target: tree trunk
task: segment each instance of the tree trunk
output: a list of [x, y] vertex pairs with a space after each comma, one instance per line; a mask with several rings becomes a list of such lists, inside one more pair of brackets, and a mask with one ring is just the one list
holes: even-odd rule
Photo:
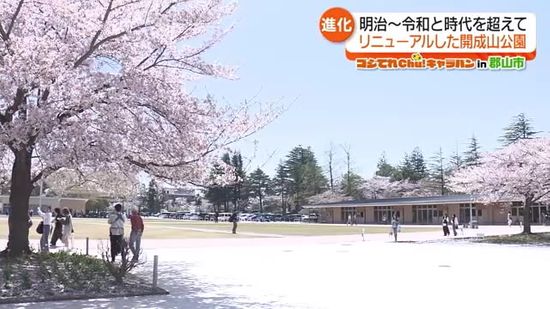
[[32, 151], [24, 149], [14, 151], [15, 159], [13, 165], [11, 177], [11, 189], [9, 201], [10, 203], [10, 213], [8, 221], [9, 231], [8, 243], [6, 253], [11, 256], [18, 256], [24, 253], [30, 252], [28, 236], [29, 236], [28, 219], [29, 221], [29, 200], [32, 189], [31, 172], [31, 157]]
[[332, 168], [333, 162], [333, 157], [332, 148], [329, 153], [329, 172], [330, 184], [330, 188], [331, 192], [334, 192], [334, 187], [333, 170], [333, 166]]
[[525, 199], [525, 203], [523, 211], [523, 234], [531, 234], [531, 212], [532, 198], [529, 197]]
[[259, 203], [260, 213], [263, 213], [262, 193], [260, 191], [259, 198]]

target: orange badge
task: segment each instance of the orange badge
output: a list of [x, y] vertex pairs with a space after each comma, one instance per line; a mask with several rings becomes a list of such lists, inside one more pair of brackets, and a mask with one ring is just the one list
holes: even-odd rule
[[329, 9], [323, 13], [319, 21], [319, 28], [323, 36], [328, 40], [332, 42], [342, 42], [346, 40], [353, 34], [354, 28], [355, 23], [352, 15], [349, 11], [343, 8], [335, 7]]

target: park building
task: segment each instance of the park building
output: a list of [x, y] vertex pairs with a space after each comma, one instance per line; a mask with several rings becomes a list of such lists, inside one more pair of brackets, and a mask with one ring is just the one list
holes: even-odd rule
[[[444, 196], [410, 197], [356, 200], [315, 204], [302, 207], [318, 214], [319, 222], [330, 223], [347, 223], [348, 216], [355, 218], [355, 224], [389, 224], [394, 213], [398, 216], [401, 224], [422, 225], [436, 225], [441, 224], [444, 214], [448, 214], [450, 218], [454, 213], [459, 219], [460, 224], [468, 224], [471, 218], [479, 224], [486, 225], [493, 225], [506, 224], [508, 211], [512, 213], [514, 222], [523, 221], [523, 202], [519, 200], [503, 200], [497, 203], [485, 203], [472, 195], [444, 195]], [[545, 223], [548, 206], [540, 204], [531, 207], [531, 222], [541, 224]]]
[[[39, 205], [46, 206], [51, 206], [52, 210], [55, 208], [68, 208], [74, 216], [80, 216], [86, 214], [86, 202], [89, 200], [85, 198], [61, 197], [31, 196], [29, 202], [29, 210], [32, 210], [35, 215], [37, 213], [37, 209]], [[9, 214], [10, 210], [9, 195], [0, 195], [0, 204], [1, 202], [0, 210], [2, 214]]]

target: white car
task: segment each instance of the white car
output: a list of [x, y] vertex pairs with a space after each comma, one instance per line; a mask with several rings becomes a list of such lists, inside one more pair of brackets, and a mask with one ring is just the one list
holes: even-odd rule
[[242, 221], [250, 221], [252, 214], [244, 213], [243, 213], [239, 215], [239, 220]]
[[229, 217], [231, 217], [232, 213], [227, 212], [223, 212], [218, 214], [218, 221], [224, 222], [229, 220]]

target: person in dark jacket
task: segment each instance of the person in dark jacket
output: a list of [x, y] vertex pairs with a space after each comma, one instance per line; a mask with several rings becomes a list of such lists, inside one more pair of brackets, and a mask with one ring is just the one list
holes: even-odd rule
[[54, 219], [54, 230], [52, 235], [50, 244], [55, 247], [58, 240], [61, 240], [62, 236], [62, 229], [64, 216], [61, 213], [61, 209], [59, 208], [55, 208], [54, 211], [55, 216]]
[[442, 225], [444, 236], [449, 236], [450, 234], [449, 226], [450, 222], [449, 218], [447, 214], [446, 214], [443, 216]]
[[237, 227], [239, 219], [237, 210], [230, 216], [229, 221], [233, 223], [232, 233], [235, 234], [236, 234]]

